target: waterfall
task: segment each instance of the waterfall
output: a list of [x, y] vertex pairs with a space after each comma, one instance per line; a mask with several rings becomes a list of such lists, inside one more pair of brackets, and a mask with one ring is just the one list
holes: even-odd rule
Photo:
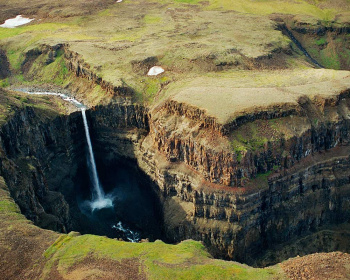
[[87, 142], [88, 146], [90, 163], [90, 167], [93, 179], [93, 193], [92, 200], [90, 204], [92, 210], [110, 207], [114, 206], [111, 199], [106, 197], [102, 188], [99, 181], [95, 160], [93, 152], [91, 140], [86, 115], [86, 110], [87, 109], [83, 108], [81, 110], [82, 114], [85, 132]]
[[[86, 116], [86, 106], [75, 99], [65, 94], [61, 93], [41, 91], [40, 92], [32, 91], [28, 91], [21, 89], [17, 90], [24, 92], [28, 94], [43, 95], [48, 95], [57, 96], [61, 98], [65, 101], [69, 102], [77, 108], [81, 110], [87, 143], [88, 144], [90, 167], [89, 173], [92, 174], [92, 182], [93, 186], [92, 195], [92, 201], [84, 201], [84, 208], [87, 208], [92, 212], [87, 215], [95, 215], [94, 210], [99, 209], [108, 208], [112, 208], [114, 199], [113, 195], [105, 195], [105, 194], [99, 180], [92, 146], [89, 129]], [[118, 232], [122, 232], [126, 239], [132, 242], [137, 242], [141, 239], [139, 233], [133, 231], [124, 226], [120, 220], [116, 225], [113, 225], [110, 227]]]
[[104, 195], [104, 193], [100, 185], [100, 184], [97, 172], [96, 165], [92, 148], [91, 140], [85, 111], [87, 110], [83, 109], [81, 110], [83, 119], [85, 132], [88, 145], [90, 161], [91, 165], [91, 169], [93, 177], [93, 182], [94, 190], [96, 194], [96, 199], [99, 200], [103, 199]]
[[75, 106], [81, 110], [83, 119], [86, 138], [88, 145], [89, 153], [90, 169], [90, 173], [92, 173], [93, 184], [92, 201], [88, 202], [91, 209], [93, 211], [96, 209], [100, 209], [104, 208], [113, 207], [113, 200], [110, 196], [106, 196], [100, 183], [97, 172], [90, 136], [89, 129], [86, 116], [86, 106], [75, 99], [67, 95], [62, 93], [48, 92], [37, 92], [33, 91], [33, 92], [22, 90], [18, 90], [25, 92], [29, 94], [42, 95], [50, 95], [57, 96], [68, 102], [72, 103]]

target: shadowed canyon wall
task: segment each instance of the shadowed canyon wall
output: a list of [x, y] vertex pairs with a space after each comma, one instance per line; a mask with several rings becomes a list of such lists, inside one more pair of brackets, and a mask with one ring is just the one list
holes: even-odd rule
[[[102, 167], [101, 172], [113, 172], [110, 166], [133, 165], [142, 179], [140, 184], [151, 194], [150, 199], [153, 203], [160, 234], [154, 237], [174, 242], [189, 238], [203, 241], [215, 257], [232, 259], [254, 265], [265, 265], [278, 262], [289, 257], [319, 251], [341, 250], [350, 252], [350, 241], [348, 227], [350, 210], [349, 127], [350, 103], [348, 91], [342, 93], [336, 98], [311, 100], [303, 96], [293, 108], [283, 107], [257, 114], [250, 114], [223, 126], [205, 116], [203, 112], [176, 103], [167, 103], [151, 111], [140, 105], [131, 104], [132, 92], [103, 82], [76, 54], [66, 51], [65, 55], [69, 68], [78, 76], [101, 85], [108, 93], [118, 97], [113, 104], [95, 107], [88, 111], [88, 116], [97, 164]], [[75, 229], [77, 222], [72, 215], [77, 206], [72, 193], [80, 177], [76, 175], [86, 163], [84, 130], [80, 113], [76, 112], [68, 116], [53, 114], [28, 107], [17, 111], [1, 128], [0, 175], [4, 177], [14, 198], [26, 216], [40, 226], [60, 231]], [[243, 151], [234, 149], [232, 143], [238, 134], [253, 128], [259, 132], [262, 124], [265, 132], [272, 127], [278, 127], [266, 141], [245, 143], [250, 147]]]

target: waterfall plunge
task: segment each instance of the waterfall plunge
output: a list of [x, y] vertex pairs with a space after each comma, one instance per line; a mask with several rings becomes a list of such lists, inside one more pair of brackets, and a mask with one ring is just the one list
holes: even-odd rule
[[93, 177], [92, 184], [93, 182], [93, 190], [92, 201], [90, 202], [90, 206], [93, 212], [96, 209], [100, 209], [104, 208], [113, 207], [113, 203], [111, 199], [105, 196], [104, 192], [100, 184], [97, 172], [96, 165], [93, 152], [92, 145], [90, 137], [89, 129], [85, 111], [87, 110], [84, 108], [81, 109], [83, 119], [85, 132], [88, 145], [89, 152], [89, 156], [91, 168], [91, 172]]
[[48, 92], [38, 92], [32, 91], [34, 92], [19, 90], [25, 92], [29, 94], [40, 95], [48, 95], [57, 96], [68, 102], [72, 103], [75, 106], [81, 110], [83, 119], [85, 132], [88, 145], [89, 153], [90, 166], [91, 166], [90, 170], [92, 174], [93, 180], [93, 184], [92, 201], [88, 202], [90, 207], [92, 211], [99, 209], [113, 207], [113, 203], [111, 198], [105, 195], [99, 181], [93, 152], [91, 140], [85, 110], [86, 112], [86, 107], [81, 103], [75, 99], [67, 95], [62, 93]]

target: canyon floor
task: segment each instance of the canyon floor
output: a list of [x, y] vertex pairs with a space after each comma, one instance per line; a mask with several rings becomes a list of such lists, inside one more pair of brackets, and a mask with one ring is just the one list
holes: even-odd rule
[[[0, 28], [0, 273], [4, 279], [300, 279], [350, 279], [350, 172], [350, 2], [346, 0], [297, 1], [215, 0], [94, 1], [0, 0], [0, 23], [19, 15], [33, 19], [29, 24], [14, 28]], [[132, 243], [101, 236], [75, 232], [78, 204], [71, 196], [71, 186], [79, 180], [80, 165], [85, 166], [80, 115], [77, 109], [58, 98], [47, 96], [29, 96], [19, 90], [55, 91], [70, 94], [89, 107], [87, 114], [99, 164], [106, 158], [105, 169], [129, 161], [137, 165], [149, 181], [149, 189], [159, 198], [161, 234], [172, 245], [161, 241]], [[156, 76], [147, 76], [152, 66], [160, 66], [166, 71]]]

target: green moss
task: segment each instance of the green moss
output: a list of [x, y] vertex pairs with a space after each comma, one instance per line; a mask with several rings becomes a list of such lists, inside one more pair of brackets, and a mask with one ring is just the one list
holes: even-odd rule
[[234, 154], [235, 152], [237, 162], [240, 163], [241, 160], [243, 156], [244, 152], [246, 152], [248, 148], [239, 141], [235, 140], [237, 139], [232, 139], [231, 142], [231, 147], [233, 148]]
[[156, 97], [161, 100], [162, 96], [158, 96], [164, 86], [168, 84], [171, 80], [170, 78], [165, 76], [161, 77], [148, 77], [143, 80], [143, 88], [137, 95], [137, 100], [141, 102], [146, 102], [151, 103], [155, 101], [155, 97]]
[[320, 46], [326, 44], [327, 42], [325, 38], [320, 38], [315, 41], [316, 45]]
[[27, 96], [20, 95], [22, 96], [15, 95], [14, 97], [23, 103], [28, 103], [28, 101], [29, 101]]
[[20, 213], [20, 211], [17, 205], [11, 200], [7, 200], [3, 199], [1, 200], [0, 201], [0, 214], [8, 213], [11, 212], [16, 213]]
[[0, 80], [0, 87], [3, 87], [1, 88], [6, 87], [10, 85], [9, 82], [8, 78]]
[[340, 59], [338, 53], [332, 51], [332, 50], [325, 49], [320, 51], [320, 55], [321, 65], [322, 63], [324, 67], [332, 69], [340, 69]]
[[322, 9], [317, 6], [317, 4], [311, 4], [307, 1], [302, 0], [298, 1], [278, 1], [278, 5], [275, 0], [208, 0], [210, 4], [209, 9], [235, 10], [240, 12], [264, 15], [275, 13], [308, 15], [327, 21], [333, 20], [337, 11], [334, 9]]
[[151, 78], [147, 80], [145, 88], [145, 94], [148, 98], [152, 98], [159, 90], [160, 86], [158, 79], [153, 79]]
[[183, 3], [192, 4], [196, 4], [200, 2], [202, 0], [175, 0], [175, 2]]
[[157, 241], [152, 243], [131, 243], [113, 240], [105, 237], [89, 235], [78, 236], [62, 235], [56, 241], [44, 254], [47, 260], [45, 268], [46, 275], [55, 264], [60, 274], [65, 275], [69, 270], [88, 256], [94, 256], [102, 261], [104, 259], [112, 260], [120, 262], [124, 259], [133, 259], [134, 263], [137, 259], [142, 263], [148, 279], [248, 279], [271, 279], [278, 272], [273, 269], [255, 269], [244, 266], [237, 263], [211, 259], [201, 243], [190, 240], [184, 241], [177, 245], [169, 245], [161, 241]]
[[245, 125], [240, 128], [233, 133], [234, 140], [235, 138], [240, 144], [241, 142], [241, 147], [244, 147], [244, 149], [254, 151], [262, 149], [264, 146], [269, 140], [264, 134], [264, 131], [260, 131], [259, 129], [261, 121], [255, 121], [257, 122], [252, 122]]
[[267, 178], [271, 175], [273, 171], [271, 170], [269, 171], [268, 171], [264, 173], [258, 173], [256, 177], [258, 179], [262, 180], [267, 181]]
[[23, 49], [11, 49], [7, 51], [7, 57], [11, 66], [11, 68], [15, 70], [19, 70], [21, 66], [21, 64], [24, 58], [23, 53]]
[[19, 82], [28, 82], [31, 84], [53, 84], [58, 85], [64, 87], [68, 83], [70, 78], [72, 74], [69, 71], [67, 67], [64, 59], [63, 50], [58, 50], [56, 56], [53, 62], [47, 64], [48, 57], [44, 54], [35, 59], [27, 73], [24, 76], [20, 74], [16, 76]]
[[106, 9], [98, 13], [98, 16], [103, 17], [109, 16], [113, 13], [111, 13], [111, 9]]
[[0, 177], [0, 218], [3, 219], [5, 214], [7, 217], [11, 217], [14, 220], [25, 220], [25, 218], [21, 215], [19, 207], [17, 205], [10, 196], [10, 194], [8, 190], [4, 180], [3, 177]]
[[42, 38], [50, 34], [52, 34], [58, 30], [62, 31], [62, 29], [69, 28], [69, 24], [55, 23], [43, 23], [39, 24], [36, 24], [18, 27], [16, 28], [1, 28], [0, 36], [0, 40], [6, 39], [25, 33], [36, 33], [37, 35], [41, 35], [36, 39]]
[[158, 16], [148, 15], [147, 14], [144, 18], [144, 22], [147, 24], [153, 24], [158, 23], [162, 21], [162, 18]]

